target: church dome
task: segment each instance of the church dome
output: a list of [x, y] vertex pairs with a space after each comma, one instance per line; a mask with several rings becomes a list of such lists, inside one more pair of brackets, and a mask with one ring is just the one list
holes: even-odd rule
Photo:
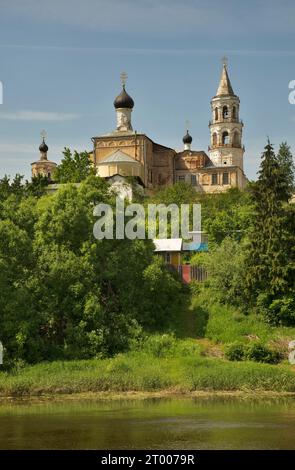
[[186, 134], [183, 138], [183, 143], [186, 144], [191, 144], [192, 142], [192, 138], [188, 131], [188, 129]]
[[46, 144], [44, 138], [43, 140], [39, 147], [40, 152], [47, 153], [48, 149], [48, 146]]
[[121, 108], [127, 108], [131, 109], [134, 107], [134, 103], [133, 99], [129, 96], [125, 89], [125, 87], [123, 84], [123, 88], [120, 94], [115, 98], [114, 102], [114, 106], [116, 109]]

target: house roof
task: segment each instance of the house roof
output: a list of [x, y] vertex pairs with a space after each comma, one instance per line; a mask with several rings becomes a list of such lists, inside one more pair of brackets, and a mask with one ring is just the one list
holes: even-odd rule
[[182, 239], [180, 238], [176, 238], [174, 239], [155, 239], [153, 240], [155, 247], [155, 252], [180, 252], [182, 248]]
[[110, 155], [98, 163], [98, 165], [110, 164], [111, 163], [128, 163], [139, 164], [140, 166], [140, 162], [139, 162], [128, 155], [124, 152], [119, 149], [118, 149]]

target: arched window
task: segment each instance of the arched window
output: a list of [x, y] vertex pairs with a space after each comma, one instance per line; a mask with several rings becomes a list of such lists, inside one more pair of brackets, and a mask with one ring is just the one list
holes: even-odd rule
[[240, 137], [238, 132], [236, 131], [235, 130], [233, 137], [233, 145], [235, 146], [239, 146], [240, 144]]
[[218, 121], [218, 109], [216, 106], [215, 111], [215, 121]]
[[212, 142], [213, 146], [216, 146], [217, 144], [217, 134], [218, 133], [214, 132], [212, 138]]
[[228, 117], [228, 108], [227, 106], [223, 106], [222, 114], [223, 118], [223, 119], [227, 119]]
[[237, 107], [233, 106], [232, 111], [232, 118], [235, 119], [236, 119], [236, 108]]
[[227, 131], [224, 131], [222, 135], [222, 144], [224, 145], [228, 145], [229, 143], [229, 135]]

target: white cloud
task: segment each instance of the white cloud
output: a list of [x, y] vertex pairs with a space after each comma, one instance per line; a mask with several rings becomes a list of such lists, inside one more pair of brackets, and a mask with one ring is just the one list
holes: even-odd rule
[[16, 121], [36, 121], [57, 122], [71, 120], [81, 117], [77, 114], [71, 113], [49, 112], [38, 111], [26, 110], [20, 110], [13, 112], [0, 112], [0, 119]]

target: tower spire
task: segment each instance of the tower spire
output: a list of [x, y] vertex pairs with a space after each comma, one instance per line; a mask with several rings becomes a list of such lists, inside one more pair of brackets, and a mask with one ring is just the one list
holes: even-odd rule
[[228, 75], [227, 68], [228, 60], [226, 56], [225, 55], [222, 59], [223, 66], [219, 84], [217, 91], [216, 96], [229, 95], [230, 95], [234, 96], [234, 92]]

